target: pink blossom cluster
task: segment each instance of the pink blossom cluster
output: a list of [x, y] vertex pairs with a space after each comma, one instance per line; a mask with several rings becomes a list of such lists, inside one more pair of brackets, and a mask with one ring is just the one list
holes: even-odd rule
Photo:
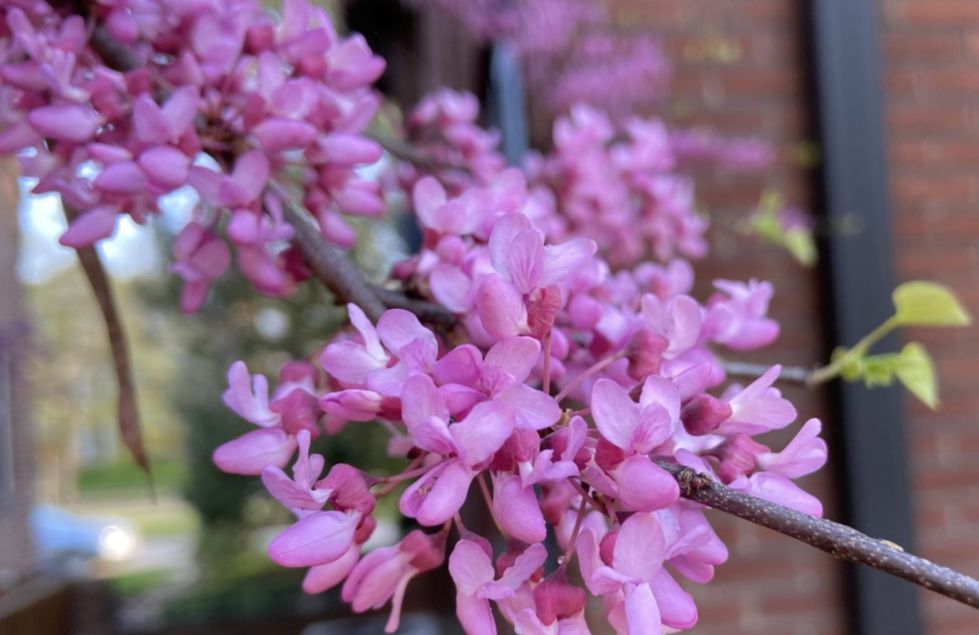
[[[746, 387], [728, 383], [713, 347], [748, 350], [768, 345], [778, 334], [778, 325], [766, 316], [773, 289], [768, 283], [717, 281], [717, 293], [703, 305], [688, 295], [694, 276], [683, 259], [612, 273], [590, 238], [549, 241], [519, 171], [506, 171], [487, 185], [451, 198], [434, 177], [421, 178], [412, 192], [426, 239], [422, 251], [398, 269], [430, 297], [459, 315], [458, 329], [437, 334], [404, 309], [389, 309], [374, 325], [356, 305], [347, 305], [353, 329], [339, 334], [322, 349], [318, 367], [305, 363], [285, 366], [272, 397], [265, 377], [251, 375], [240, 361], [231, 368], [225, 403], [259, 428], [218, 448], [214, 461], [232, 473], [260, 475], [270, 493], [294, 513], [297, 521], [271, 541], [269, 556], [283, 566], [309, 568], [303, 587], [313, 593], [342, 584], [341, 595], [357, 612], [392, 604], [387, 632], [396, 631], [405, 587], [413, 577], [446, 561], [456, 586], [457, 617], [468, 634], [496, 634], [494, 609], [521, 633], [588, 633], [586, 597], [601, 597], [608, 622], [619, 633], [644, 634], [691, 628], [698, 619], [693, 599], [676, 578], [706, 584], [728, 553], [698, 505], [680, 498], [678, 484], [659, 462], [687, 465], [737, 489], [818, 516], [822, 504], [792, 481], [821, 467], [827, 457], [818, 419], [809, 420], [786, 447], [776, 452], [757, 437], [792, 424], [797, 412], [773, 385], [780, 373], [777, 365]], [[402, 472], [390, 475], [370, 474], [343, 463], [327, 467], [321, 455], [310, 454], [311, 438], [378, 421], [390, 432], [389, 453], [404, 460]], [[404, 483], [397, 508], [419, 526], [397, 544], [362, 553], [373, 530], [375, 503]], [[498, 548], [484, 527], [471, 527], [462, 511], [466, 499], [482, 499], [505, 546]], [[552, 536], [559, 551], [549, 553], [545, 541]]]
[[[696, 212], [692, 179], [679, 174], [669, 129], [658, 119], [631, 118], [619, 127], [605, 113], [585, 104], [575, 105], [567, 116], [558, 118], [553, 129], [553, 149], [547, 154], [530, 154], [525, 165], [526, 180], [505, 173], [505, 162], [498, 149], [498, 136], [477, 125], [478, 105], [473, 95], [444, 89], [425, 98], [409, 116], [405, 136], [432, 161], [427, 171], [432, 172], [468, 213], [439, 212], [457, 224], [472, 216], [506, 183], [508, 205], [515, 205], [521, 196], [526, 196], [527, 214], [550, 239], [561, 239], [577, 235], [592, 238], [614, 268], [633, 266], [652, 256], [664, 263], [676, 255], [699, 257], [706, 253], [707, 219]], [[400, 166], [400, 186], [410, 189], [426, 171], [416, 166]], [[419, 208], [417, 195], [414, 208], [425, 230], [439, 231], [428, 211]], [[486, 231], [474, 234], [476, 240], [487, 240]]]
[[305, 0], [285, 0], [280, 20], [264, 10], [258, 0], [163, 2], [127, 0], [90, 4], [91, 17], [129, 58], [121, 64], [92, 48], [85, 16], [60, 12], [47, 2], [29, 0], [3, 3], [0, 20], [0, 154], [17, 153], [25, 175], [37, 179], [34, 193], [58, 192], [72, 221], [60, 242], [77, 248], [112, 235], [118, 216], [125, 214], [140, 223], [158, 209], [158, 198], [187, 185], [201, 198], [193, 221], [174, 243], [175, 272], [187, 282], [182, 307], [191, 312], [203, 302], [209, 285], [228, 268], [232, 255], [219, 234], [225, 233], [236, 248], [237, 266], [259, 292], [272, 295], [288, 294], [297, 277], [297, 268], [285, 246], [293, 231], [282, 220], [279, 197], [265, 188], [271, 180], [287, 175], [302, 189], [304, 205], [316, 216], [325, 239], [349, 247], [356, 237], [340, 213], [375, 216], [385, 211], [377, 183], [358, 177], [355, 168], [379, 160], [381, 148], [361, 135], [379, 101], [369, 87], [385, 68], [359, 35], [341, 39], [326, 13]]
[[412, 0], [412, 4], [424, 7], [434, 5], [460, 22], [477, 38], [506, 43], [520, 57], [532, 94], [543, 97], [542, 103], [553, 113], [562, 113], [576, 103], [586, 101], [616, 116], [627, 115], [638, 106], [656, 103], [665, 95], [671, 72], [671, 67], [656, 39], [644, 32], [628, 32], [616, 26], [605, 3], [586, 0], [441, 0], [425, 3]]
[[[347, 305], [352, 327], [327, 342], [316, 361], [294, 361], [281, 368], [275, 388], [239, 361], [229, 369], [225, 404], [257, 428], [215, 449], [214, 462], [227, 472], [261, 477], [266, 489], [296, 517], [269, 545], [269, 556], [282, 566], [308, 569], [303, 586], [311, 594], [342, 585], [340, 596], [359, 612], [392, 604], [387, 632], [397, 631], [404, 592], [413, 578], [446, 562], [456, 585], [457, 616], [469, 634], [496, 633], [494, 610], [521, 633], [587, 633], [586, 597], [601, 597], [607, 621], [620, 633], [642, 634], [687, 629], [697, 621], [696, 606], [676, 578], [706, 584], [728, 554], [698, 505], [685, 500], [663, 464], [686, 465], [739, 490], [819, 516], [821, 503], [793, 482], [826, 462], [819, 421], [809, 420], [787, 446], [776, 452], [760, 437], [795, 421], [796, 409], [776, 390], [777, 365], [746, 387], [730, 384], [714, 350], [753, 350], [773, 342], [779, 326], [766, 315], [773, 290], [767, 282], [716, 281], [717, 292], [703, 304], [691, 297], [693, 270], [680, 256], [703, 253], [703, 221], [693, 213], [690, 183], [673, 172], [676, 159], [667, 130], [656, 120], [628, 120], [620, 131], [598, 110], [581, 106], [555, 125], [555, 153], [532, 160], [525, 170], [505, 169], [493, 134], [477, 128], [475, 99], [443, 91], [422, 104], [407, 125], [424, 151], [444, 151], [405, 177], [424, 238], [420, 251], [394, 268], [393, 278], [458, 317], [456, 326], [435, 332], [406, 310], [390, 309], [373, 322], [357, 305]], [[293, 189], [318, 224], [324, 240], [346, 247], [355, 239], [341, 213], [374, 216], [384, 211], [379, 185], [356, 172], [379, 157], [380, 148], [361, 134], [378, 103], [369, 86], [384, 68], [359, 36], [339, 38], [325, 13], [303, 0], [286, 0], [278, 20], [253, 0], [125, 0], [81, 5], [82, 17], [37, 0], [13, 0], [0, 7], [0, 152], [18, 155], [37, 192], [58, 192], [73, 222], [61, 241], [80, 248], [108, 235], [122, 213], [140, 222], [158, 209], [158, 198], [188, 185], [201, 199], [194, 218], [174, 241], [175, 272], [186, 281], [183, 309], [199, 307], [211, 282], [230, 265], [232, 242], [240, 271], [264, 294], [284, 294], [307, 273], [282, 209]], [[382, 425], [390, 434], [388, 450], [404, 467], [396, 474], [370, 474], [350, 464], [328, 465], [312, 444], [349, 426]], [[395, 545], [365, 549], [377, 525], [377, 500], [397, 494], [400, 514], [418, 525]], [[503, 543], [462, 514], [468, 498], [483, 500]], [[641, 261], [652, 253], [662, 264]]]
[[774, 151], [770, 145], [756, 139], [746, 138], [729, 138], [711, 131], [699, 128], [684, 130], [670, 130], [670, 141], [674, 154], [680, 164], [718, 166], [731, 170], [746, 171], [761, 171], [771, 167], [775, 160]]

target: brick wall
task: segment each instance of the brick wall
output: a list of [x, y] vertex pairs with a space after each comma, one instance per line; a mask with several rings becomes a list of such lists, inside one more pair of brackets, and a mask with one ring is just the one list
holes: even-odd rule
[[[777, 288], [771, 312], [784, 328], [776, 346], [762, 353], [743, 355], [739, 358], [811, 366], [825, 359], [817, 272], [795, 265], [784, 252], [748, 241], [731, 230], [733, 224], [756, 205], [764, 184], [775, 186], [798, 206], [813, 209], [814, 175], [798, 163], [799, 151], [812, 140], [808, 68], [805, 58], [805, 37], [800, 3], [772, 0], [622, 0], [615, 3], [621, 23], [657, 32], [675, 64], [672, 97], [658, 112], [679, 126], [700, 126], [737, 137], [756, 136], [773, 144], [780, 159], [766, 175], [738, 174], [706, 170], [697, 173], [698, 201], [713, 217], [712, 256], [697, 265], [700, 297], [707, 297], [712, 278], [769, 279]], [[697, 597], [701, 616], [696, 632], [705, 634], [802, 635], [847, 632], [841, 568], [833, 559], [789, 538], [716, 513], [711, 520], [731, 550], [731, 561], [719, 568], [715, 580], [703, 588], [687, 586]], [[786, 391], [800, 411], [800, 420], [815, 416], [828, 420], [824, 393], [788, 387]], [[838, 517], [832, 494], [835, 486], [832, 465], [803, 484], [827, 503], [827, 516]], [[773, 436], [770, 440], [778, 447], [787, 438]]]
[[[880, 11], [885, 64], [886, 121], [897, 278], [938, 280], [954, 289], [974, 314], [979, 314], [979, 125], [979, 3], [974, 0], [880, 0]], [[907, 335], [925, 343], [935, 359], [940, 378], [942, 406], [934, 413], [909, 402], [909, 435], [919, 548], [925, 556], [979, 577], [979, 449], [979, 391], [975, 390], [979, 369], [979, 324], [965, 329], [912, 332]], [[962, 635], [979, 632], [979, 613], [930, 593], [922, 592], [929, 634]]]

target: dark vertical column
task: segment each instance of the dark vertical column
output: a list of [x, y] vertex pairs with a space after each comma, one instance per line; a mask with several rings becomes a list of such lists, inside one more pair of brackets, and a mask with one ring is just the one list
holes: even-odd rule
[[[824, 202], [830, 228], [858, 225], [855, 235], [834, 230], [829, 240], [828, 273], [835, 324], [835, 342], [850, 346], [893, 312], [890, 296], [893, 285], [886, 170], [883, 151], [882, 110], [877, 38], [878, 18], [874, 0], [821, 0], [812, 3], [811, 26], [823, 160], [822, 171]], [[901, 395], [897, 388], [869, 390], [860, 385], [838, 383], [836, 392], [848, 522], [864, 532], [911, 548], [913, 536], [906, 443]], [[856, 632], [862, 635], [913, 634], [922, 632], [918, 592], [913, 585], [865, 567], [852, 567], [850, 579]]]

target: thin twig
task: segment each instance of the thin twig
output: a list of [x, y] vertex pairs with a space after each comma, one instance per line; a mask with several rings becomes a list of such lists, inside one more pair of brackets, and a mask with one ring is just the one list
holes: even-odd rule
[[295, 230], [294, 242], [306, 257], [307, 263], [316, 275], [338, 298], [342, 302], [350, 302], [359, 306], [371, 320], [376, 322], [387, 308], [380, 300], [355, 264], [341, 251], [326, 242], [318, 229], [309, 218], [307, 213], [294, 203], [290, 194], [284, 187], [273, 181], [267, 187], [281, 200], [285, 219]]
[[[758, 363], [722, 360], [721, 365], [727, 374], [731, 376], [752, 379], [756, 379], [769, 370], [772, 365]], [[806, 368], [794, 366], [783, 366], [779, 375], [779, 380], [806, 385], [811, 385], [812, 370]]]
[[430, 155], [418, 147], [399, 139], [381, 135], [367, 133], [366, 136], [372, 139], [391, 155], [397, 158], [410, 163], [427, 171], [432, 172], [447, 170], [468, 174], [470, 170], [466, 166], [437, 158]]
[[442, 306], [422, 299], [410, 297], [399, 291], [378, 286], [374, 286], [373, 291], [388, 308], [402, 308], [415, 314], [421, 321], [436, 324], [443, 327], [453, 327], [458, 321], [456, 315]]
[[141, 432], [140, 419], [131, 369], [128, 345], [120, 315], [115, 303], [110, 284], [95, 247], [89, 246], [76, 249], [82, 268], [89, 282], [103, 318], [117, 382], [117, 417], [120, 434], [127, 448], [137, 464], [143, 469], [149, 479], [151, 494], [153, 491], [152, 475]]
[[904, 579], [975, 608], [979, 608], [979, 580], [970, 577], [906, 552], [896, 545], [870, 537], [850, 527], [826, 519], [816, 518], [774, 503], [734, 490], [691, 468], [657, 459], [657, 464], [677, 479], [683, 497], [797, 539], [843, 560], [864, 564]]

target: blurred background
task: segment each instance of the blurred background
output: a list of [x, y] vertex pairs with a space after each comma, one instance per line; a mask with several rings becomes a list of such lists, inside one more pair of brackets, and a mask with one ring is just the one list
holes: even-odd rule
[[[406, 108], [440, 85], [470, 90], [482, 98], [489, 123], [503, 129], [508, 156], [548, 146], [552, 119], [582, 96], [609, 110], [663, 116], [689, 147], [699, 206], [711, 219], [711, 255], [695, 264], [701, 298], [715, 278], [772, 280], [777, 291], [770, 314], [784, 327], [780, 339], [751, 360], [815, 367], [839, 344], [851, 344], [891, 313], [890, 292], [896, 282], [923, 278], [948, 285], [974, 314], [979, 310], [979, 6], [975, 0], [622, 0], [544, 1], [505, 29], [485, 17], [500, 3], [461, 0], [355, 0], [330, 6], [390, 64], [380, 84], [392, 104]], [[209, 462], [212, 449], [247, 428], [220, 401], [228, 364], [242, 356], [255, 372], [274, 373], [285, 360], [314, 353], [343, 319], [327, 292], [310, 283], [287, 301], [261, 299], [235, 274], [225, 275], [198, 316], [180, 316], [176, 278], [168, 274], [169, 240], [186, 219], [188, 201], [173, 196], [164, 215], [148, 227], [123, 226], [101, 246], [128, 329], [156, 496], [117, 438], [114, 383], [102, 320], [73, 253], [56, 245], [65, 223], [56, 199], [30, 197], [12, 162], [0, 166], [0, 623], [0, 633], [150, 633], [155, 634], [380, 632], [383, 617], [350, 618], [334, 592], [311, 598], [298, 590], [302, 573], [272, 566], [263, 552], [269, 536], [289, 520], [254, 479], [222, 475]], [[979, 575], [979, 327], [904, 333], [927, 345], [938, 367], [942, 404], [934, 413], [894, 388], [785, 388], [802, 416], [825, 420], [831, 464], [802, 484], [826, 502], [827, 515], [974, 576]], [[733, 554], [710, 585], [692, 588], [702, 617], [694, 633], [774, 635], [921, 633], [949, 635], [979, 633], [979, 613], [883, 576], [842, 566], [826, 555], [782, 536], [716, 514], [710, 517]], [[810, 210], [820, 258], [810, 267], [744, 228], [744, 221], [775, 198], [780, 208]], [[445, 577], [430, 573], [413, 583], [404, 633], [455, 632]], [[383, 444], [365, 440], [362, 428], [320, 449], [331, 460], [383, 468]], [[393, 249], [390, 234], [366, 228], [361, 260], [372, 265]], [[392, 509], [374, 540], [392, 542], [399, 532]], [[596, 78], [622, 78], [616, 91], [595, 92]], [[720, 162], [710, 152], [741, 160]]]

